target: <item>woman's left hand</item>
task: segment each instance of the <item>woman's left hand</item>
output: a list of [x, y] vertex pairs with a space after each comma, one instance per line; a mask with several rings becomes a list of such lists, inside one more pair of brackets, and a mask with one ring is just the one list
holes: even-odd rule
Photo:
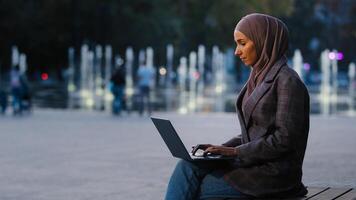
[[218, 154], [225, 156], [237, 156], [238, 154], [238, 152], [236, 148], [232, 147], [221, 146], [215, 145], [213, 145], [209, 147], [204, 151], [205, 156], [207, 153]]

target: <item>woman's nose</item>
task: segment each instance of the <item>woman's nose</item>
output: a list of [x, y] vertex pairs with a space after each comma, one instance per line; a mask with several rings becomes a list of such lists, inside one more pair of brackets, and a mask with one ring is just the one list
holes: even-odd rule
[[235, 56], [240, 56], [241, 54], [241, 50], [237, 47], [236, 46], [235, 52]]

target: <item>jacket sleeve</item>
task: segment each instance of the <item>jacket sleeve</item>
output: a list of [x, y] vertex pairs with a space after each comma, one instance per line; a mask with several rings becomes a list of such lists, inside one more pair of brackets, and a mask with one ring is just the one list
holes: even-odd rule
[[245, 165], [250, 165], [257, 164], [276, 159], [291, 151], [301, 151], [301, 145], [304, 146], [303, 152], [304, 154], [309, 127], [309, 95], [304, 85], [299, 78], [293, 77], [288, 77], [283, 80], [279, 80], [277, 87], [277, 107], [276, 105], [275, 123], [273, 129], [265, 135], [257, 139], [241, 145], [237, 147], [238, 151], [238, 159]]
[[237, 136], [232, 138], [226, 142], [221, 145], [223, 146], [230, 147], [234, 147], [238, 146], [242, 144], [242, 136], [240, 135]]

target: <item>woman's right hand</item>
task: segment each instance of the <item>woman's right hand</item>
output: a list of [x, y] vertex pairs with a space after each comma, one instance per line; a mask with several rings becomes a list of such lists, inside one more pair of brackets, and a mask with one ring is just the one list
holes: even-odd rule
[[229, 147], [223, 146], [214, 145], [210, 147], [209, 147], [205, 150], [203, 155], [213, 154], [226, 156], [233, 157], [238, 156], [238, 149], [233, 147]]
[[194, 146], [192, 146], [192, 150], [191, 152], [194, 156], [196, 152], [200, 149], [204, 151], [208, 148], [213, 146], [215, 145], [209, 144], [198, 144]]

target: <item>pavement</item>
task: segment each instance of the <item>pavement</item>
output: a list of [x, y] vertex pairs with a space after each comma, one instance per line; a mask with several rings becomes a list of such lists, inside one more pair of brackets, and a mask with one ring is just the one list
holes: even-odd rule
[[[69, 110], [34, 110], [33, 115], [20, 117], [6, 116], [0, 116], [0, 200], [119, 200], [134, 199], [156, 200], [163, 199], [169, 177], [177, 161], [170, 153], [149, 118], [133, 114], [116, 117], [104, 112]], [[310, 132], [303, 170], [304, 170], [303, 182], [310, 186], [356, 187], [356, 117], [337, 115], [326, 117], [318, 115], [312, 115]], [[174, 113], [153, 113], [157, 116], [171, 119], [187, 148], [197, 143], [206, 143], [219, 144], [239, 133], [239, 126], [236, 115], [232, 113], [208, 113], [181, 115]]]

